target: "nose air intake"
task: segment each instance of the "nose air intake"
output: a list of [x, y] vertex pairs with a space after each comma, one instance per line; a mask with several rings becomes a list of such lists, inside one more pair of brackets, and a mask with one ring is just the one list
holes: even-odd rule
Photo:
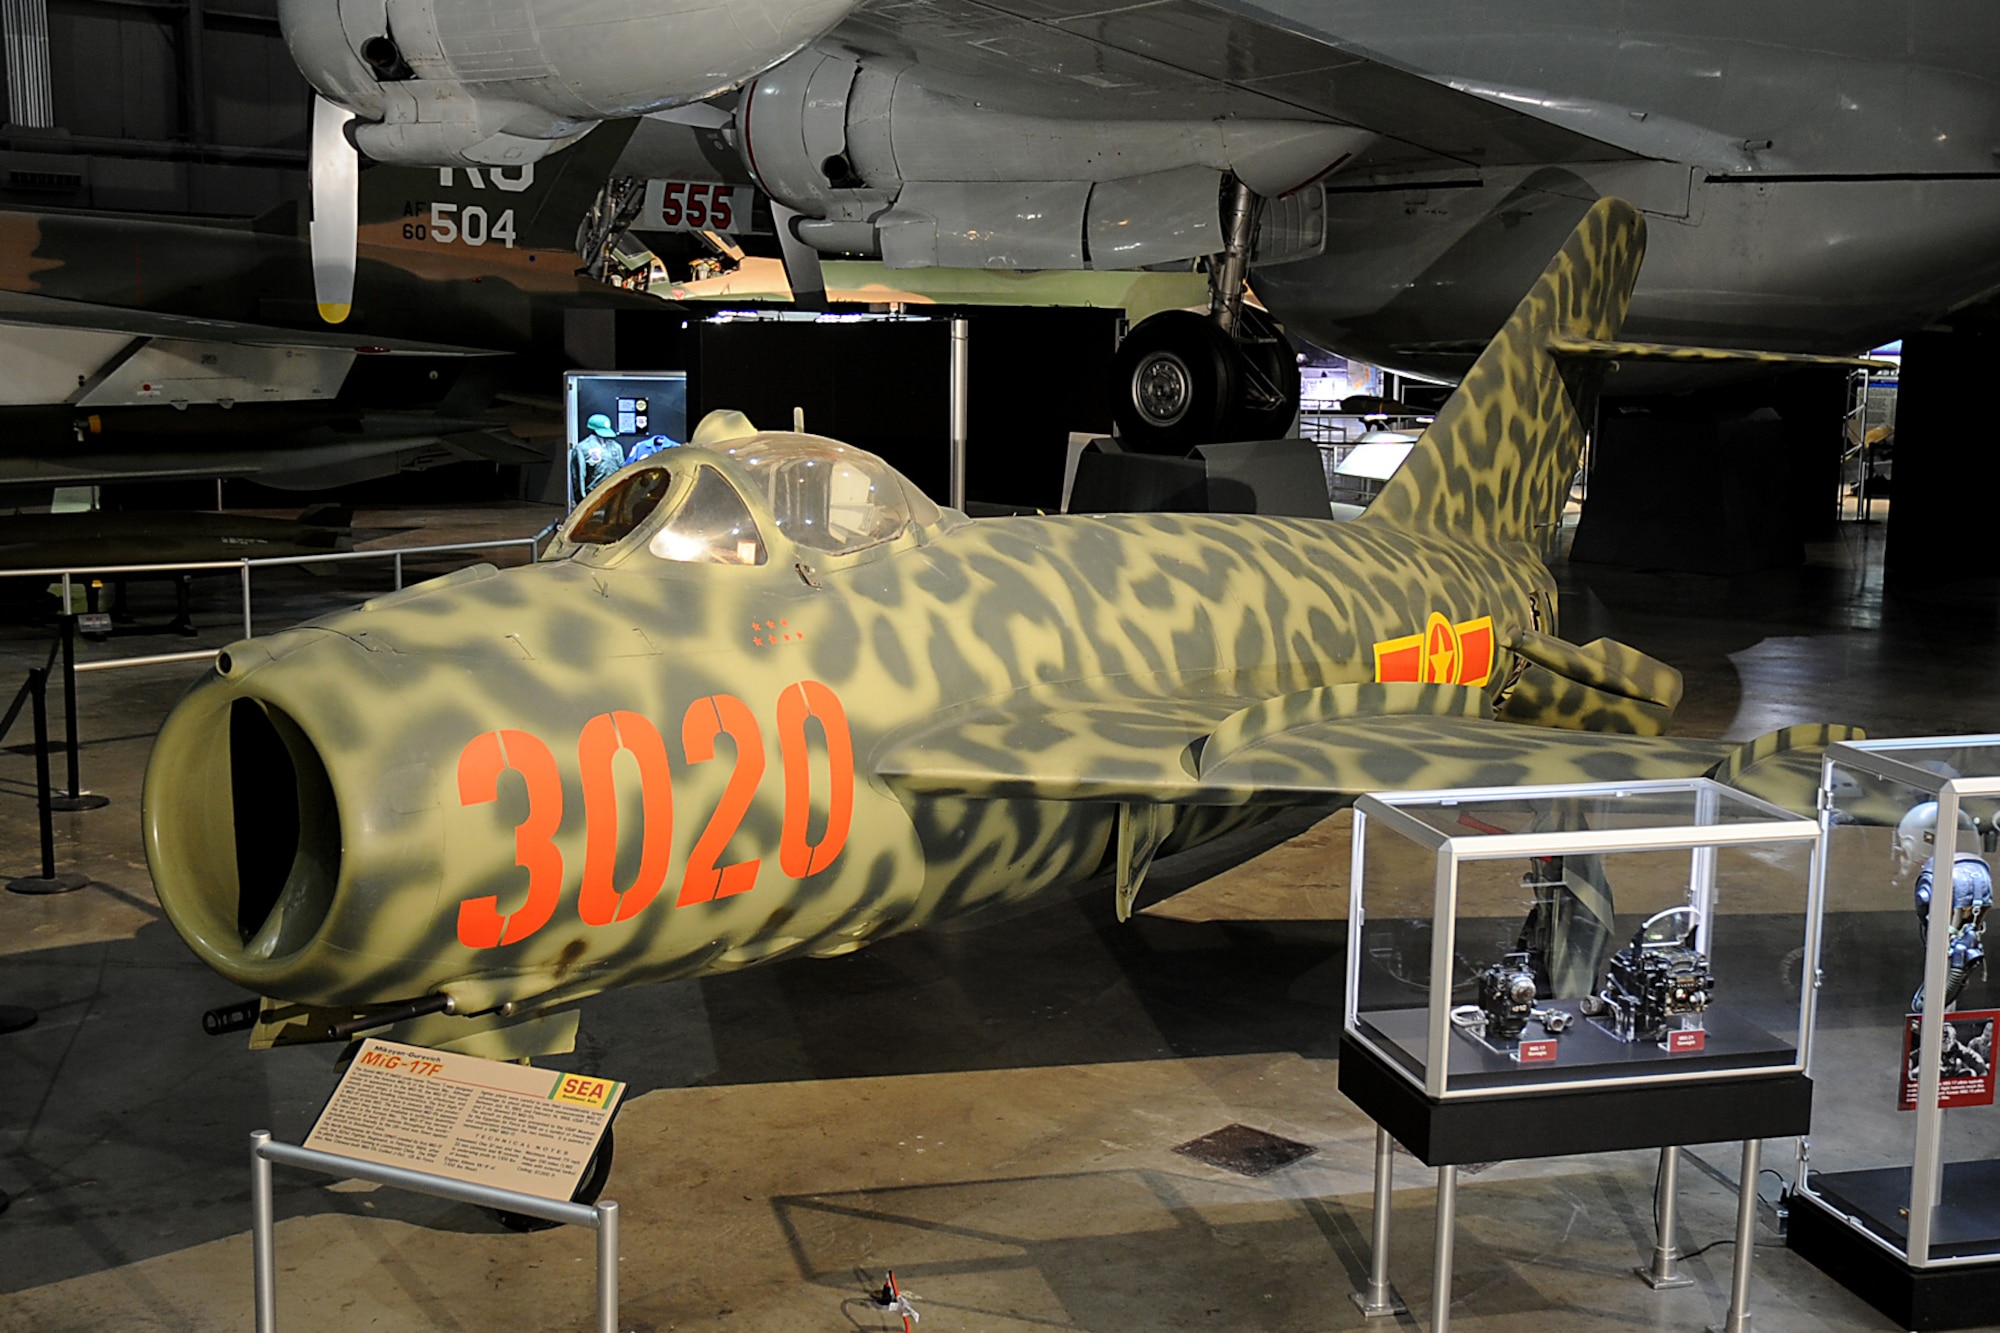
[[229, 722], [231, 809], [238, 882], [237, 927], [241, 941], [248, 945], [276, 907], [298, 851], [300, 821], [297, 773], [283, 740], [262, 707], [250, 699], [236, 699], [231, 706]]
[[338, 818], [328, 775], [313, 744], [285, 713], [254, 698], [238, 698], [231, 703], [228, 716], [229, 792], [237, 882], [235, 929], [246, 952], [258, 958], [279, 959], [306, 945], [324, 922], [338, 878], [340, 857]]
[[311, 739], [285, 711], [260, 698], [235, 693], [219, 680], [196, 692], [162, 730], [148, 770], [142, 816], [156, 891], [176, 929], [217, 971], [255, 990], [274, 983], [303, 963], [331, 914], [343, 859], [340, 820], [327, 768]]

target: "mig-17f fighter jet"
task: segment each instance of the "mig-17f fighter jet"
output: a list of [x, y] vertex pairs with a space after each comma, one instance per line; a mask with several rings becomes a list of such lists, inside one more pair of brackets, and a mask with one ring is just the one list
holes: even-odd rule
[[1678, 672], [1622, 644], [1556, 638], [1556, 586], [1541, 557], [1575, 469], [1596, 370], [1612, 357], [1728, 355], [1615, 341], [1645, 245], [1639, 213], [1612, 199], [1593, 206], [1366, 516], [1348, 523], [1227, 515], [969, 518], [934, 505], [879, 458], [809, 434], [761, 433], [669, 450], [616, 473], [581, 502], [537, 564], [504, 572], [480, 565], [286, 632], [229, 646], [163, 725], [145, 782], [144, 823], [151, 873], [173, 924], [205, 963], [264, 998], [253, 1043], [327, 1038], [390, 1025], [406, 1040], [514, 1057], [567, 1049], [577, 1000], [612, 988], [745, 966], [793, 954], [840, 955], [884, 936], [1114, 869], [1122, 915], [1152, 860], [1299, 803], [1325, 803], [1372, 790], [1719, 775], [1770, 792], [1776, 752], [1848, 733], [1807, 727], [1744, 747], [1663, 737], [1681, 688]]

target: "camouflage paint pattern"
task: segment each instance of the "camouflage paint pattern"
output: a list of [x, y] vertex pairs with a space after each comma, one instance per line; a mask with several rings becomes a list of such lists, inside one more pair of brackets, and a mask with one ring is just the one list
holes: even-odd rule
[[[790, 545], [738, 459], [781, 434], [660, 457], [675, 478], [655, 517], [615, 545], [552, 548], [553, 559], [504, 573], [480, 566], [291, 631], [231, 646], [164, 724], [147, 777], [143, 817], [154, 880], [174, 926], [212, 968], [262, 995], [339, 1012], [444, 992], [460, 1014], [529, 1014], [612, 987], [738, 967], [790, 954], [838, 955], [882, 936], [1073, 881], [1116, 863], [1125, 906], [1147, 861], [1301, 801], [1323, 802], [1377, 789], [1682, 776], [1727, 763], [1734, 747], [1653, 738], [1679, 694], [1678, 673], [1620, 645], [1555, 640], [1555, 584], [1535, 552], [1574, 467], [1589, 373], [1547, 355], [1550, 336], [1614, 336], [1644, 245], [1637, 213], [1611, 200], [1594, 207], [1367, 518], [1345, 524], [1248, 516], [1139, 515], [971, 520], [929, 509], [892, 541], [843, 557]], [[706, 466], [732, 480], [762, 530], [770, 559], [754, 567], [679, 563], [650, 555], [646, 539]], [[460, 904], [488, 897], [514, 930], [540, 876], [554, 906], [543, 925], [475, 948], [460, 935]], [[1380, 681], [1377, 647], [1428, 632], [1412, 680]], [[605, 891], [658, 882], [652, 900], [615, 920]], [[1472, 662], [1468, 627], [1490, 622], [1491, 661]], [[831, 849], [846, 774], [854, 779], [844, 845]]]

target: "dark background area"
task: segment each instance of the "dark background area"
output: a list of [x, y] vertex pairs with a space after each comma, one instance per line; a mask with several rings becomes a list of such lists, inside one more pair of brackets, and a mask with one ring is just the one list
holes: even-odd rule
[[1844, 368], [1816, 367], [1676, 394], [1607, 399], [1600, 404], [1586, 501], [1570, 554], [1572, 560], [1727, 575], [1801, 565], [1804, 543], [1833, 537], [1848, 375]]
[[[734, 407], [763, 429], [790, 429], [794, 408], [803, 409], [806, 428], [882, 455], [940, 503], [948, 497], [949, 311], [929, 308], [908, 319], [749, 318], [711, 324], [684, 310], [648, 312], [570, 311], [565, 348], [580, 365], [593, 369], [687, 369], [690, 431], [709, 410]], [[1112, 310], [973, 308], [963, 312], [969, 321], [970, 384], [967, 494], [973, 502], [1054, 510], [1059, 504], [1069, 433], [1110, 431], [1106, 382], [1121, 315]]]
[[169, 213], [252, 216], [304, 192], [310, 90], [291, 62], [278, 27], [276, 0], [47, 0], [47, 83], [24, 77], [21, 61], [33, 62], [39, 53], [31, 40], [9, 55], [0, 77], [8, 86], [10, 113], [0, 132], [0, 203], [21, 207], [117, 209]]

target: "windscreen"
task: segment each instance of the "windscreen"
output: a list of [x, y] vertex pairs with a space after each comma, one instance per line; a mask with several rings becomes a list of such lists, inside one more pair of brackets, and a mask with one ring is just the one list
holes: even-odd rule
[[648, 548], [657, 557], [671, 561], [747, 565], [762, 565], [767, 559], [766, 549], [747, 505], [727, 479], [711, 467], [700, 468], [689, 496], [653, 537]]
[[572, 523], [566, 538], [573, 543], [604, 545], [622, 540], [651, 515], [666, 494], [671, 483], [671, 473], [666, 468], [654, 467], [641, 469], [621, 478], [593, 501], [586, 500], [587, 508]]

